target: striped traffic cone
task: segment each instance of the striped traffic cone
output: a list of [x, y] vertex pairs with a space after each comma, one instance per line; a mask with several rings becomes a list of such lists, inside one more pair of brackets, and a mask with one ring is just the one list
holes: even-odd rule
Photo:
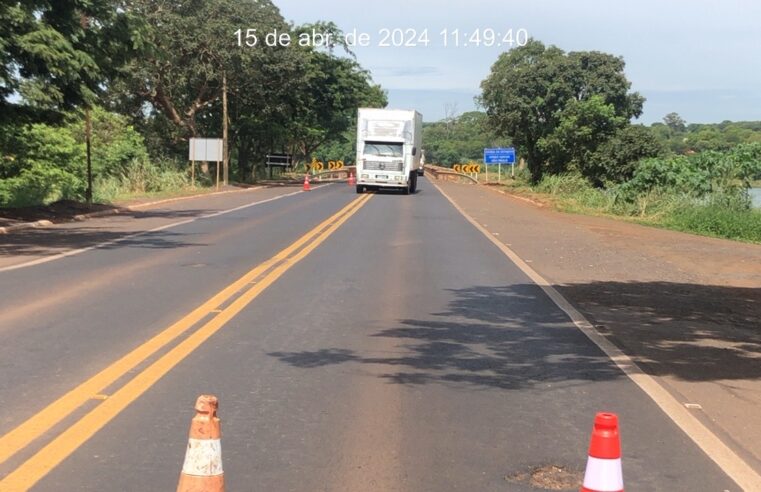
[[305, 176], [303, 184], [303, 191], [311, 191], [310, 183], [308, 174], [305, 174]]
[[224, 479], [221, 454], [221, 435], [220, 420], [217, 416], [218, 401], [216, 397], [211, 395], [200, 395], [197, 400], [195, 406], [196, 413], [191, 422], [188, 444], [184, 463], [177, 488], [177, 492], [224, 492]]
[[617, 414], [601, 412], [596, 414], [591, 439], [585, 475], [581, 492], [624, 492], [621, 458], [621, 452]]
[[352, 173], [349, 174], [348, 182], [349, 186], [353, 186], [356, 185], [356, 179], [354, 174]]

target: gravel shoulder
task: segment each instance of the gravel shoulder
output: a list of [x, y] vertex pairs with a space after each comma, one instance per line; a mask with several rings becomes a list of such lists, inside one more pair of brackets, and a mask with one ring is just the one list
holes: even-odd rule
[[439, 186], [476, 220], [517, 253], [551, 283], [648, 373], [653, 376], [680, 401], [692, 408], [696, 415], [755, 468], [761, 470], [761, 246], [699, 236], [649, 227], [608, 218], [577, 215], [549, 210], [485, 187], [438, 181]]

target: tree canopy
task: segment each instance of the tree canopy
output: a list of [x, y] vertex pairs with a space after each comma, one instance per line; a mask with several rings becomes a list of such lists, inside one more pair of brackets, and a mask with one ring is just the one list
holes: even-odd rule
[[[85, 126], [80, 108], [96, 108], [95, 126], [122, 120], [125, 132], [137, 131], [141, 138], [120, 140], [134, 146], [118, 164], [95, 154], [96, 179], [119, 179], [144, 173], [149, 160], [156, 164], [150, 172], [157, 176], [171, 168], [184, 174], [188, 137], [221, 137], [223, 124], [222, 94], [226, 85], [229, 115], [229, 148], [234, 180], [249, 180], [261, 174], [265, 153], [292, 152], [298, 160], [308, 159], [317, 148], [342, 143], [353, 125], [358, 106], [386, 106], [386, 95], [345, 46], [266, 45], [263, 38], [270, 32], [288, 33], [295, 40], [301, 32], [331, 32], [337, 41], [343, 39], [336, 25], [326, 20], [300, 26], [287, 23], [271, 0], [62, 0], [58, 1], [24, 0], [0, 3], [0, 152], [3, 164], [4, 203], [27, 203], [14, 196], [32, 188], [41, 190], [34, 196], [79, 198], [81, 183], [66, 187], [65, 192], [53, 182], [62, 171], [73, 182], [82, 179], [79, 141], [71, 144], [77, 125]], [[37, 138], [38, 144], [50, 150], [53, 141], [61, 141], [61, 149], [75, 149], [58, 159], [38, 159], [19, 144], [23, 138]], [[236, 32], [255, 28], [260, 40], [254, 47], [240, 42]], [[115, 146], [115, 141], [96, 139], [95, 146]]]
[[502, 135], [510, 136], [526, 158], [533, 181], [538, 181], [546, 171], [554, 173], [575, 167], [584, 172], [590, 155], [618, 130], [625, 127], [631, 119], [641, 114], [644, 98], [635, 92], [628, 92], [631, 85], [624, 73], [625, 64], [622, 58], [596, 51], [567, 53], [554, 46], [546, 46], [538, 40], [530, 40], [526, 45], [503, 53], [494, 64], [489, 75], [481, 84], [482, 92], [480, 99], [494, 128]]
[[477, 161], [483, 159], [483, 149], [488, 147], [509, 146], [509, 139], [499, 137], [489, 128], [486, 114], [482, 112], [472, 111], [448, 118], [438, 122], [424, 124], [423, 133], [423, 139], [427, 162], [450, 166], [456, 163], [465, 163], [471, 161]]
[[[42, 110], [70, 109], [88, 101], [94, 101], [97, 94], [102, 91], [107, 78], [126, 58], [136, 42], [131, 36], [139, 23], [120, 3], [113, 0], [58, 0], [54, 2], [35, 0], [0, 3], [0, 102], [6, 115], [13, 111], [20, 113], [37, 111], [33, 117], [41, 118]], [[8, 97], [15, 94], [20, 95], [21, 103], [11, 104]]]

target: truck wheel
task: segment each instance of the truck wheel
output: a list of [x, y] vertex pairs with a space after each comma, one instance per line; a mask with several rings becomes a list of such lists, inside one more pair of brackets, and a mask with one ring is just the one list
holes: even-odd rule
[[364, 186], [360, 185], [356, 185], [356, 193], [358, 194], [362, 194], [364, 191]]
[[410, 187], [410, 194], [414, 194], [416, 192], [417, 188], [417, 174], [416, 172], [412, 174], [412, 177]]

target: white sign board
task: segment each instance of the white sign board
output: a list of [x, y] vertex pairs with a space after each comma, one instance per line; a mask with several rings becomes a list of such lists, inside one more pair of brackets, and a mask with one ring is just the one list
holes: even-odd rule
[[202, 161], [219, 162], [223, 161], [223, 143], [222, 139], [201, 138], [191, 138], [189, 142], [189, 161]]

